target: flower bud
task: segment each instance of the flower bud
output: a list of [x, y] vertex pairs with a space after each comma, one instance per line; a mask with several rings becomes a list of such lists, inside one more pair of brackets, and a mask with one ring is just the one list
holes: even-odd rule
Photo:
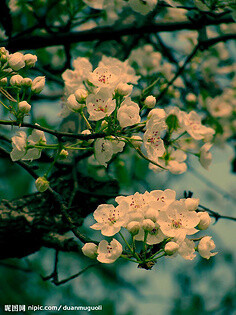
[[8, 59], [8, 63], [10, 67], [11, 68], [15, 71], [17, 71], [24, 67], [25, 66], [24, 55], [22, 53], [18, 52], [17, 52], [13, 54], [10, 54]]
[[8, 80], [7, 80], [6, 76], [4, 79], [3, 77], [0, 81], [0, 85], [4, 86], [7, 85]]
[[67, 150], [63, 149], [62, 149], [59, 155], [60, 159], [66, 159], [68, 155], [69, 154]]
[[66, 106], [67, 104], [68, 109], [74, 112], [79, 111], [83, 106], [83, 105], [78, 103], [74, 94], [72, 94], [68, 97], [67, 101]]
[[206, 169], [208, 170], [210, 165], [212, 161], [212, 153], [208, 151], [211, 149], [212, 145], [211, 143], [207, 143], [203, 145], [200, 150], [200, 154], [199, 161], [202, 166]]
[[156, 98], [153, 96], [151, 95], [147, 97], [144, 101], [145, 106], [148, 108], [154, 108], [156, 104]]
[[88, 95], [88, 94], [87, 90], [83, 89], [77, 89], [74, 94], [77, 101], [77, 102], [81, 103], [85, 102], [85, 100]]
[[215, 249], [215, 244], [213, 240], [212, 240], [210, 236], [204, 236], [200, 241], [197, 248], [200, 255], [204, 258], [208, 259], [212, 256], [216, 255], [217, 253], [218, 252], [211, 253], [210, 251], [214, 249]]
[[10, 84], [13, 86], [21, 86], [21, 85], [23, 78], [21, 75], [13, 75], [10, 79]]
[[37, 77], [33, 80], [31, 88], [32, 92], [36, 93], [36, 94], [40, 93], [43, 89], [45, 85], [45, 78], [44, 76], [41, 76]]
[[49, 183], [45, 177], [39, 177], [35, 182], [36, 187], [39, 192], [43, 192], [47, 190], [49, 187]]
[[122, 96], [126, 96], [131, 94], [133, 87], [133, 86], [126, 83], [122, 83], [122, 82], [118, 84], [116, 88], [117, 93]]
[[35, 55], [30, 54], [26, 54], [25, 56], [24, 54], [24, 58], [25, 64], [29, 67], [34, 67], [36, 62], [37, 62], [37, 56]]
[[149, 219], [145, 219], [144, 221], [143, 219], [142, 226], [144, 230], [149, 232], [152, 231], [155, 227], [155, 225], [153, 221]]
[[133, 221], [129, 223], [128, 222], [127, 229], [132, 235], [134, 235], [138, 234], [139, 231], [141, 227], [139, 222], [137, 221]]
[[82, 251], [84, 255], [92, 259], [96, 258], [97, 256], [97, 252], [98, 246], [96, 244], [92, 243], [87, 243], [82, 247]]
[[197, 214], [200, 219], [200, 221], [197, 227], [198, 229], [202, 230], [206, 230], [209, 226], [211, 222], [211, 219], [208, 213], [206, 212], [198, 212]]
[[159, 214], [160, 213], [156, 210], [152, 208], [150, 208], [146, 211], [145, 216], [145, 218], [152, 220], [154, 222], [156, 222], [157, 218]]
[[185, 199], [185, 205], [187, 209], [187, 210], [191, 211], [195, 211], [198, 207], [199, 203], [199, 198], [189, 198]]
[[192, 93], [188, 93], [186, 97], [186, 100], [189, 102], [196, 102], [196, 95]]
[[27, 102], [25, 101], [21, 101], [21, 103], [20, 101], [18, 105], [19, 111], [20, 111], [25, 114], [29, 113], [30, 109], [31, 109], [31, 105]]
[[166, 254], [170, 256], [176, 253], [179, 248], [179, 245], [177, 243], [170, 241], [172, 242], [168, 242], [165, 246], [164, 250]]
[[23, 78], [23, 80], [21, 82], [21, 86], [30, 87], [32, 86], [32, 80], [29, 78]]

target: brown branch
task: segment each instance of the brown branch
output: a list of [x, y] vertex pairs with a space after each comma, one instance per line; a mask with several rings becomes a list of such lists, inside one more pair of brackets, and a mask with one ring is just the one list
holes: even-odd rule
[[31, 36], [29, 41], [29, 37], [19, 37], [19, 36], [11, 38], [11, 41], [4, 41], [0, 42], [0, 46], [5, 46], [5, 47], [14, 51], [17, 50], [36, 49], [46, 47], [61, 45], [66, 45], [74, 43], [91, 41], [98, 40], [104, 41], [109, 40], [116, 40], [126, 35], [143, 34], [148, 34], [162, 32], [172, 32], [182, 30], [197, 30], [205, 26], [214, 25], [218, 25], [224, 23], [233, 23], [234, 21], [231, 16], [214, 19], [204, 15], [204, 19], [199, 22], [197, 21], [188, 21], [188, 20], [177, 22], [167, 22], [151, 23], [147, 25], [138, 26], [136, 25], [127, 26], [117, 29], [110, 27], [100, 27], [90, 30], [68, 33], [70, 32], [64, 33], [58, 32], [58, 33], [36, 36]]
[[234, 221], [236, 221], [236, 217], [222, 215], [204, 206], [200, 205], [198, 206], [205, 211], [207, 211], [208, 212], [210, 216], [214, 217], [216, 223], [219, 219], [226, 219]]

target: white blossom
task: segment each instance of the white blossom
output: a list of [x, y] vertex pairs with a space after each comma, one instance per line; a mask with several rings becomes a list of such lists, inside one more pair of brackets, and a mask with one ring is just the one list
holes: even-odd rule
[[26, 101], [22, 101], [18, 103], [18, 105], [19, 111], [20, 111], [25, 114], [29, 113], [29, 112], [31, 109], [31, 105]]
[[212, 145], [211, 143], [206, 143], [201, 147], [200, 151], [200, 155], [199, 159], [200, 163], [204, 168], [208, 170], [210, 165], [212, 161], [212, 153], [208, 151], [211, 149]]
[[197, 228], [201, 230], [206, 230], [209, 226], [211, 222], [211, 219], [209, 215], [206, 211], [202, 212], [198, 212], [197, 214], [200, 220], [199, 224], [198, 224]]
[[121, 104], [120, 108], [118, 110], [117, 114], [117, 118], [119, 122], [121, 127], [124, 128], [130, 126], [131, 126], [140, 122], [141, 118], [139, 115], [139, 108], [138, 104], [132, 101], [130, 97], [127, 97]]
[[122, 245], [115, 239], [113, 239], [110, 243], [110, 244], [105, 240], [103, 240], [99, 243], [97, 253], [98, 253], [97, 260], [103, 263], [112, 263], [118, 259], [122, 253], [123, 249], [122, 250]]
[[213, 253], [210, 251], [215, 249], [215, 244], [211, 237], [209, 236], [204, 236], [200, 241], [197, 248], [200, 255], [204, 258], [208, 259], [212, 256], [216, 255], [217, 253], [218, 252], [213, 252]]
[[44, 76], [41, 76], [37, 77], [33, 80], [31, 88], [32, 92], [36, 93], [37, 94], [41, 92], [44, 88], [45, 84], [45, 78]]
[[15, 71], [17, 71], [24, 67], [25, 66], [24, 55], [22, 53], [18, 52], [15, 53], [11, 54], [10, 54], [8, 58], [8, 63], [10, 67], [11, 68]]
[[85, 243], [85, 245], [81, 248], [83, 249], [81, 249], [84, 255], [92, 259], [96, 258], [97, 257], [97, 253], [98, 247], [96, 244], [92, 243]]

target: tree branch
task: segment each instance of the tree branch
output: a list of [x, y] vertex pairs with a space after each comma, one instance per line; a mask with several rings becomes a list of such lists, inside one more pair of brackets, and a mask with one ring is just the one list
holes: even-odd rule
[[170, 32], [182, 30], [196, 30], [200, 29], [204, 26], [214, 25], [218, 25], [224, 23], [235, 23], [231, 16], [215, 19], [210, 17], [204, 16], [204, 19], [200, 21], [188, 21], [188, 20], [177, 22], [167, 22], [151, 23], [147, 25], [138, 26], [136, 25], [127, 26], [117, 29], [110, 27], [101, 27], [90, 30], [68, 33], [70, 32], [64, 33], [58, 32], [58, 33], [36, 36], [31, 36], [29, 41], [28, 35], [27, 37], [21, 37], [19, 36], [11, 38], [11, 41], [7, 41], [7, 40], [0, 42], [0, 46], [4, 46], [8, 49], [14, 51], [18, 50], [35, 49], [46, 47], [61, 45], [67, 45], [72, 43], [85, 42], [90, 42], [96, 40], [106, 41], [107, 40], [116, 40], [123, 36], [127, 35], [142, 34], [148, 34], [162, 32]]

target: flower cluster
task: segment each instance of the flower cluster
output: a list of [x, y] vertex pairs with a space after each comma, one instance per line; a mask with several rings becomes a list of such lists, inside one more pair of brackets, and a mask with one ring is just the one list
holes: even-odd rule
[[[0, 72], [1, 78], [0, 83], [2, 94], [7, 98], [8, 104], [2, 103], [6, 109], [15, 116], [15, 117], [19, 122], [23, 121], [24, 116], [28, 114], [31, 110], [31, 106], [28, 102], [31, 94], [36, 94], [40, 93], [43, 89], [45, 84], [45, 76], [39, 76], [32, 80], [32, 79], [28, 77], [24, 77], [20, 74], [23, 69], [34, 67], [37, 60], [37, 55], [28, 54], [23, 54], [18, 52], [11, 54], [4, 47], [0, 47]], [[26, 102], [25, 98], [28, 93], [29, 96]]]
[[[210, 142], [215, 132], [212, 128], [202, 125], [202, 118], [194, 111], [187, 113], [176, 107], [168, 108], [166, 110], [159, 108], [153, 109], [156, 104], [156, 99], [153, 95], [148, 95], [143, 99], [138, 102], [132, 101], [132, 95], [133, 85], [137, 83], [140, 77], [136, 75], [135, 71], [130, 65], [128, 60], [122, 62], [115, 58], [103, 56], [97, 67], [93, 70], [92, 66], [88, 59], [78, 57], [73, 63], [74, 70], [67, 69], [62, 76], [65, 83], [66, 110], [63, 110], [64, 114], [72, 112], [79, 113], [85, 118], [87, 130], [83, 131], [87, 133], [102, 132], [107, 133], [106, 137], [95, 140], [93, 145], [95, 158], [100, 165], [107, 166], [113, 155], [123, 151], [125, 144], [132, 146], [138, 151], [142, 149], [139, 153], [144, 157], [145, 150], [147, 154], [146, 159], [151, 162], [150, 168], [156, 171], [166, 169], [175, 174], [180, 174], [186, 171], [187, 167], [185, 161], [188, 153], [196, 155], [199, 159], [204, 168], [208, 168], [211, 160], [211, 154], [209, 150], [212, 145]], [[141, 121], [141, 111], [152, 109], [149, 113], [146, 121]], [[207, 142], [207, 145], [199, 147], [200, 141]], [[139, 132], [137, 131], [142, 131], [144, 135]], [[129, 127], [132, 127], [131, 132]]]
[[[126, 259], [137, 262], [142, 266], [146, 266], [156, 262], [157, 259], [163, 256], [176, 256], [178, 254], [187, 260], [192, 260], [196, 255], [196, 250], [204, 258], [208, 259], [217, 254], [210, 251], [216, 247], [211, 237], [207, 236], [193, 239], [193, 235], [201, 230], [205, 230], [209, 227], [211, 220], [207, 212], [198, 212], [199, 199], [191, 198], [176, 200], [176, 192], [167, 188], [166, 190], [156, 190], [142, 194], [138, 193], [128, 196], [119, 196], [115, 199], [117, 206], [110, 204], [103, 204], [98, 206], [93, 215], [97, 222], [90, 227], [93, 229], [100, 230], [103, 236], [113, 237], [116, 233], [123, 239], [129, 251], [123, 252], [121, 243], [117, 239], [113, 239], [110, 244], [104, 240], [100, 242], [98, 246], [92, 243], [85, 244], [82, 250], [85, 255], [91, 258], [96, 258], [103, 263], [112, 263], [121, 256]], [[121, 234], [121, 229], [125, 229], [129, 232], [131, 240], [130, 242]], [[136, 242], [142, 242], [143, 246], [140, 247]], [[142, 248], [138, 252], [137, 248]], [[196, 242], [199, 242], [197, 246]]]

